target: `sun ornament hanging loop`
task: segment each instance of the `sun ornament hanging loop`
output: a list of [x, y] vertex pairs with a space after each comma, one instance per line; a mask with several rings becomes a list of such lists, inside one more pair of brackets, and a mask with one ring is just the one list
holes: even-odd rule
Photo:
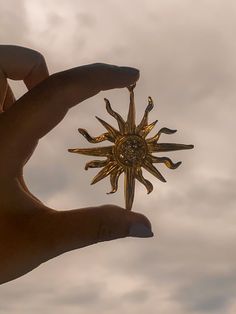
[[108, 194], [115, 193], [118, 188], [118, 180], [121, 174], [124, 173], [124, 185], [125, 205], [127, 210], [131, 210], [134, 199], [135, 187], [135, 180], [140, 181], [146, 187], [148, 195], [153, 190], [153, 186], [151, 182], [144, 178], [142, 172], [142, 167], [161, 181], [167, 182], [153, 164], [156, 163], [164, 163], [169, 169], [175, 169], [180, 166], [181, 162], [174, 163], [167, 157], [161, 157], [153, 156], [152, 153], [166, 152], [170, 151], [191, 149], [195, 146], [190, 145], [171, 143], [158, 143], [161, 134], [172, 134], [177, 131], [165, 127], [160, 129], [154, 137], [146, 138], [158, 121], [148, 124], [148, 115], [154, 106], [152, 98], [148, 96], [148, 103], [141, 121], [136, 127], [135, 120], [134, 85], [128, 87], [130, 95], [130, 100], [128, 116], [126, 121], [116, 112], [112, 110], [109, 100], [105, 98], [107, 112], [117, 120], [118, 124], [119, 130], [115, 128], [100, 118], [96, 117], [100, 123], [104, 126], [107, 131], [99, 136], [95, 137], [90, 136], [86, 130], [81, 128], [78, 129], [79, 133], [83, 135], [89, 143], [99, 143], [107, 140], [111, 142], [111, 146], [91, 148], [82, 148], [68, 149], [69, 152], [92, 156], [106, 157], [106, 160], [94, 160], [86, 163], [85, 170], [92, 168], [102, 168], [90, 183], [94, 184], [106, 177], [110, 175], [110, 179], [112, 190]]

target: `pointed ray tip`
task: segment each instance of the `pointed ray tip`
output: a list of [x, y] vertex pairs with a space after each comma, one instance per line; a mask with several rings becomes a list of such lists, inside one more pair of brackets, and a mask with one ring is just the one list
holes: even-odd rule
[[154, 103], [151, 97], [149, 95], [148, 100], [148, 105], [146, 109], [146, 111], [150, 112], [154, 107]]
[[96, 119], [102, 123], [104, 121], [102, 119], [97, 116], [95, 116]]
[[74, 152], [74, 149], [68, 149], [68, 152]]
[[147, 191], [147, 194], [149, 194], [153, 191], [153, 187]]
[[180, 162], [175, 163], [173, 167], [169, 169], [174, 169], [174, 170], [178, 168], [182, 163], [182, 161], [178, 161]]
[[94, 117], [102, 123], [105, 122], [105, 121], [97, 116]]
[[153, 100], [151, 96], [148, 96], [148, 101], [153, 103]]
[[115, 193], [117, 191], [113, 191], [113, 190], [109, 192], [106, 192], [107, 196], [108, 195]]

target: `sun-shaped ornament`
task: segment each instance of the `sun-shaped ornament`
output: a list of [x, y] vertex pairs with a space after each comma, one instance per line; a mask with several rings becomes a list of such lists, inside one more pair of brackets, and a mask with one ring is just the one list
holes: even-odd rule
[[164, 163], [169, 169], [175, 169], [180, 166], [181, 162], [174, 163], [167, 157], [158, 157], [151, 154], [155, 153], [187, 149], [191, 149], [195, 146], [190, 145], [171, 143], [158, 143], [161, 134], [173, 134], [178, 130], [172, 130], [168, 128], [161, 128], [155, 136], [148, 138], [147, 137], [157, 122], [157, 120], [148, 125], [148, 115], [154, 106], [152, 98], [148, 96], [148, 104], [141, 122], [136, 127], [135, 120], [134, 85], [128, 87], [130, 94], [130, 100], [128, 116], [126, 121], [116, 112], [112, 110], [109, 100], [105, 98], [106, 108], [109, 114], [117, 120], [119, 129], [118, 130], [100, 118], [96, 117], [100, 123], [104, 126], [107, 132], [95, 137], [91, 137], [85, 129], [78, 128], [78, 131], [91, 143], [99, 143], [108, 140], [114, 144], [110, 146], [91, 148], [82, 148], [68, 149], [69, 152], [92, 156], [106, 157], [106, 160], [94, 160], [85, 164], [85, 171], [89, 168], [102, 168], [90, 183], [94, 184], [106, 177], [110, 175], [110, 179], [112, 190], [108, 194], [117, 192], [118, 186], [118, 179], [124, 171], [124, 189], [126, 209], [131, 210], [134, 198], [135, 188], [135, 180], [138, 180], [146, 187], [148, 195], [153, 190], [153, 186], [151, 182], [144, 178], [142, 172], [142, 168], [146, 169], [150, 173], [163, 182], [167, 182], [159, 171], [155, 168], [154, 163]]

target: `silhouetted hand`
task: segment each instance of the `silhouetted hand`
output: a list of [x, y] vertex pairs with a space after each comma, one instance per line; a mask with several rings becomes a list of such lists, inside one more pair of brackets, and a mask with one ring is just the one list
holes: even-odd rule
[[[39, 140], [58, 124], [64, 117], [69, 109], [86, 99], [95, 95], [103, 90], [126, 87], [136, 82], [140, 76], [138, 70], [127, 67], [121, 67], [105, 64], [94, 64], [78, 67], [49, 76], [45, 60], [41, 54], [30, 49], [14, 46], [0, 45], [0, 196], [0, 283], [7, 282], [23, 275], [48, 260], [67, 251], [86, 246], [99, 242], [130, 236], [143, 237], [152, 237], [151, 225], [147, 218], [140, 214], [134, 213], [113, 205], [109, 205], [64, 211], [57, 211], [48, 207], [31, 194], [25, 184], [23, 177], [23, 167], [32, 154]], [[16, 101], [6, 79], [23, 80], [29, 90], [23, 97]]]

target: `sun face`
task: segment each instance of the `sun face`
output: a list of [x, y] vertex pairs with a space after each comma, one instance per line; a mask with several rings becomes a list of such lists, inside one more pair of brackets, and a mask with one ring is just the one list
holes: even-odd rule
[[146, 169], [150, 173], [163, 182], [167, 182], [153, 164], [156, 163], [164, 163], [169, 169], [176, 169], [182, 162], [173, 163], [168, 157], [161, 157], [153, 156], [152, 153], [164, 152], [178, 150], [189, 149], [193, 148], [193, 145], [178, 144], [172, 143], [158, 143], [161, 134], [172, 134], [177, 131], [166, 128], [161, 128], [156, 135], [150, 138], [146, 138], [157, 122], [157, 120], [148, 125], [148, 115], [154, 106], [151, 97], [148, 97], [148, 105], [145, 110], [143, 118], [138, 126], [135, 125], [134, 84], [128, 88], [130, 93], [130, 100], [128, 116], [126, 121], [116, 112], [112, 110], [109, 100], [105, 99], [107, 112], [117, 120], [119, 129], [116, 129], [100, 118], [96, 117], [100, 123], [104, 126], [107, 132], [95, 137], [91, 137], [85, 129], [78, 129], [81, 134], [91, 143], [99, 143], [107, 140], [113, 143], [111, 146], [91, 148], [82, 148], [68, 149], [69, 152], [93, 156], [105, 157], [105, 160], [94, 160], [86, 163], [85, 167], [86, 171], [90, 168], [102, 168], [90, 183], [94, 184], [106, 177], [110, 175], [110, 179], [112, 190], [108, 194], [117, 192], [118, 186], [118, 180], [121, 174], [124, 173], [124, 188], [126, 209], [131, 210], [134, 198], [135, 184], [136, 179], [142, 183], [146, 188], [148, 193], [152, 192], [153, 188], [152, 183], [144, 178], [142, 172], [142, 168]]
[[135, 167], [142, 166], [144, 160], [148, 152], [147, 144], [146, 143], [144, 139], [137, 135], [127, 135], [125, 136], [119, 137], [115, 143], [114, 150], [114, 155], [117, 162], [120, 166], [125, 167]]

